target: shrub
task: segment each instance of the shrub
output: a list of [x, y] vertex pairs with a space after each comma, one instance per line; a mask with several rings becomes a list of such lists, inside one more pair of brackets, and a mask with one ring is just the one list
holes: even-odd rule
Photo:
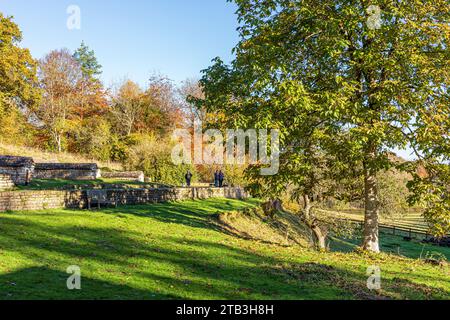
[[130, 147], [128, 159], [124, 163], [125, 170], [139, 170], [144, 172], [151, 182], [168, 183], [166, 184], [180, 185], [185, 182], [184, 177], [188, 169], [192, 171], [193, 177], [193, 182], [197, 181], [197, 175], [195, 169], [192, 165], [175, 165], [172, 161], [171, 156], [173, 145], [169, 138], [163, 138], [152, 135], [140, 135], [134, 137], [135, 143], [134, 145]]

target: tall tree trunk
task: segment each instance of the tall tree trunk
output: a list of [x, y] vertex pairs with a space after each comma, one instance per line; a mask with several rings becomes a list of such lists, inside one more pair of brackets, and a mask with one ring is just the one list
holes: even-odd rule
[[[365, 217], [363, 241], [362, 247], [366, 250], [378, 253], [380, 252], [379, 245], [379, 209], [378, 188], [376, 174], [376, 170], [372, 169], [371, 164], [365, 163]], [[375, 159], [375, 151], [371, 151], [369, 155], [370, 159]]]
[[268, 201], [262, 204], [262, 208], [265, 214], [271, 218], [272, 220], [278, 212], [283, 211], [282, 201], [279, 199], [269, 199]]
[[326, 250], [326, 239], [327, 235], [325, 231], [319, 226], [318, 222], [311, 214], [312, 207], [309, 195], [303, 195], [304, 202], [304, 206], [302, 212], [302, 219], [307, 226], [309, 227], [313, 234], [314, 244], [318, 250]]
[[61, 153], [62, 152], [61, 137], [59, 134], [57, 137], [57, 143], [58, 153]]
[[57, 131], [53, 131], [53, 138], [56, 145], [57, 151], [59, 154], [62, 150], [61, 136]]
[[326, 236], [319, 226], [314, 225], [314, 226], [311, 227], [311, 229], [313, 233], [315, 244], [318, 250], [322, 251], [326, 250]]

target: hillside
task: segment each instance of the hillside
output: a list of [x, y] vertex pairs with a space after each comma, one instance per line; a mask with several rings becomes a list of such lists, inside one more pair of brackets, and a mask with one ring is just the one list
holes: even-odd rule
[[[319, 253], [293, 243], [276, 243], [284, 239], [266, 229], [272, 241], [264, 236], [258, 240], [256, 231], [244, 227], [246, 221], [257, 217], [244, 218], [241, 222], [238, 211], [254, 206], [257, 202], [220, 199], [125, 207], [95, 211], [51, 210], [39, 212], [20, 212], [0, 214], [0, 299], [434, 299], [450, 299], [449, 266], [434, 266], [425, 262], [386, 254], [374, 256], [356, 252], [348, 253]], [[380, 267], [382, 272], [382, 290], [368, 291], [366, 269], [374, 265]], [[81, 268], [81, 290], [66, 290], [67, 268], [75, 265]], [[226, 212], [233, 212], [227, 218], [220, 217]]]
[[58, 163], [62, 162], [71, 163], [97, 163], [99, 167], [106, 167], [115, 170], [121, 170], [123, 166], [119, 163], [111, 162], [105, 162], [87, 158], [80, 155], [67, 153], [63, 152], [59, 153], [47, 152], [40, 149], [22, 146], [7, 144], [0, 142], [0, 155], [8, 155], [17, 156], [32, 157], [35, 162], [50, 163]]

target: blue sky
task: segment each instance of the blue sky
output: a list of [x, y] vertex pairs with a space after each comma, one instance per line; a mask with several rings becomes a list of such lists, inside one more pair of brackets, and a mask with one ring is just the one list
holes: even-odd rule
[[[219, 56], [229, 62], [232, 58], [231, 51], [238, 40], [235, 5], [224, 0], [49, 0], [0, 0], [0, 12], [13, 16], [23, 32], [23, 41], [21, 45], [30, 49], [35, 58], [40, 58], [53, 49], [66, 48], [73, 50], [77, 48], [83, 39], [95, 52], [103, 68], [103, 82], [108, 86], [125, 78], [129, 78], [144, 86], [151, 74], [156, 72], [166, 75], [177, 83], [192, 77], [199, 77], [201, 70], [209, 66], [214, 57]], [[68, 30], [67, 25], [68, 14], [66, 9], [71, 5], [77, 5], [81, 10], [81, 30]]]

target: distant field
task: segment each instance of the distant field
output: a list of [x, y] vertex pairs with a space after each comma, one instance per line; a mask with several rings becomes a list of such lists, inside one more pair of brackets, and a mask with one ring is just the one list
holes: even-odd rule
[[[416, 231], [420, 231], [424, 233], [428, 232], [428, 226], [420, 211], [415, 210], [409, 212], [403, 216], [395, 218], [391, 218], [381, 217], [379, 222], [383, 225], [391, 227], [395, 227], [401, 229], [407, 229], [411, 228]], [[330, 212], [336, 216], [354, 220], [357, 221], [364, 221], [364, 214], [363, 210], [354, 209], [356, 210], [350, 210], [336, 211]]]

